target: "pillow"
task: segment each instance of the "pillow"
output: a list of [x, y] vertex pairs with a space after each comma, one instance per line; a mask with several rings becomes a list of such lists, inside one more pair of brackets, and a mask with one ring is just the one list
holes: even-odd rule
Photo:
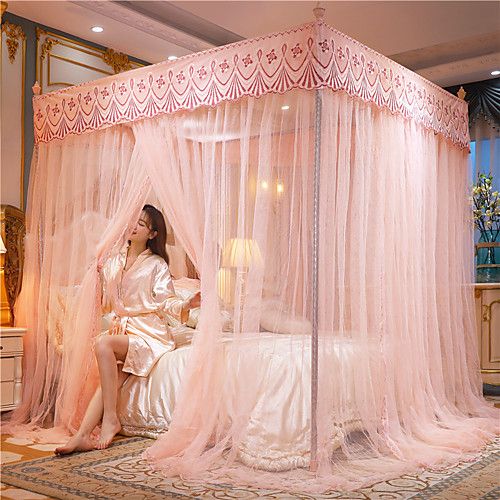
[[[200, 290], [200, 280], [184, 277], [182, 278], [173, 280], [175, 292], [177, 296], [184, 300], [190, 299], [192, 296]], [[200, 309], [198, 308], [190, 310], [188, 319], [186, 325], [192, 328], [196, 328], [198, 320], [199, 313], [194, 312]], [[168, 322], [171, 327], [176, 328], [181, 326], [180, 322], [168, 315]]]
[[[185, 300], [189, 299], [200, 290], [200, 280], [184, 277], [179, 279], [173, 280], [176, 295]], [[195, 308], [190, 310], [188, 319], [186, 325], [195, 329], [198, 324], [200, 313], [200, 308]], [[232, 331], [233, 327], [231, 315], [227, 311], [221, 310], [222, 330], [225, 331]], [[177, 327], [181, 324], [174, 319], [169, 317], [168, 320], [170, 326]]]
[[191, 343], [195, 331], [191, 328], [184, 325], [180, 325], [172, 328], [170, 330], [173, 336], [175, 343], [176, 347], [180, 347], [183, 345]]
[[[222, 331], [233, 331], [233, 324], [231, 316], [229, 312], [225, 310], [221, 310]], [[199, 308], [195, 308], [190, 310], [188, 319], [186, 325], [192, 328], [196, 328], [198, 323], [201, 309]]]
[[282, 309], [282, 306], [280, 302], [276, 300], [269, 300], [267, 301], [263, 301], [263, 313], [261, 317], [260, 324], [264, 330], [275, 333], [297, 335], [301, 334], [308, 335], [312, 334], [312, 324], [308, 319], [300, 316], [293, 315]]

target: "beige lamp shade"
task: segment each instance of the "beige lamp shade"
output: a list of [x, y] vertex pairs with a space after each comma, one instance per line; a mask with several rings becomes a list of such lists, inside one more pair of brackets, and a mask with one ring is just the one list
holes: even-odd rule
[[252, 265], [260, 265], [262, 262], [262, 256], [257, 241], [252, 239], [232, 238], [226, 244], [223, 252], [222, 267], [228, 268], [249, 267]]
[[3, 238], [0, 235], [0, 254], [3, 254], [7, 252], [7, 250], [4, 244]]

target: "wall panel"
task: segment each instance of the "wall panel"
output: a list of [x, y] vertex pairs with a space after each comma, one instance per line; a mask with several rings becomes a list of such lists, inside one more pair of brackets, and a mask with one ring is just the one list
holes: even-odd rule
[[1, 32], [1, 200], [3, 204], [9, 204], [24, 210], [24, 139], [25, 123], [24, 119], [26, 48], [26, 35], [20, 26], [4, 21]]
[[43, 93], [82, 83], [149, 64], [108, 48], [98, 45], [9, 13], [7, 5], [2, 1], [1, 76], [1, 93], [0, 98], [1, 114], [1, 203], [12, 205], [24, 211], [34, 141], [33, 128], [32, 88], [37, 80]]
[[101, 49], [41, 28], [37, 28], [37, 79], [41, 88], [41, 93], [51, 92], [68, 86], [75, 85], [93, 80], [138, 67], [144, 65], [130, 60], [127, 56], [109, 49]]

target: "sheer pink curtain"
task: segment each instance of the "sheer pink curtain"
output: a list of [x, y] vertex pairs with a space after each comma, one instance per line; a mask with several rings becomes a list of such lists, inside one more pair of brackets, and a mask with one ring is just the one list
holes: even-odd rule
[[[314, 94], [301, 91], [223, 104], [212, 110], [201, 110], [158, 120], [169, 152], [186, 148], [190, 172], [198, 173], [198, 186], [205, 202], [203, 256], [200, 266], [204, 293], [203, 317], [179, 403], [170, 430], [145, 454], [155, 467], [169, 475], [309, 491], [358, 487], [421, 467], [455, 463], [479, 449], [495, 432], [494, 410], [481, 398], [472, 302], [471, 249], [466, 236], [471, 231], [467, 205], [466, 153], [415, 123], [341, 93], [322, 91], [319, 238], [319, 388], [317, 413], [318, 465], [316, 474], [307, 472], [310, 461], [312, 271], [313, 181], [315, 115]], [[259, 258], [227, 259], [227, 249], [236, 240], [258, 250]], [[233, 315], [234, 335], [227, 341], [216, 322], [220, 307], [227, 307]], [[224, 303], [215, 296], [215, 276], [222, 271], [230, 276], [229, 299]]]
[[[156, 469], [168, 475], [305, 491], [358, 487], [426, 465], [450, 464], [470, 456], [492, 437], [496, 429], [494, 410], [481, 399], [472, 303], [472, 254], [467, 197], [466, 153], [444, 139], [409, 120], [337, 91], [321, 90], [321, 112], [316, 108], [315, 93], [296, 89], [285, 94], [243, 99], [133, 123], [132, 130], [120, 126], [39, 146], [31, 187], [27, 252], [28, 261], [20, 306], [29, 329], [24, 400], [14, 419], [73, 430], [93, 389], [91, 339], [99, 330], [97, 262], [124, 243], [128, 223], [135, 220], [151, 188], [183, 247], [201, 274], [203, 299], [201, 316], [171, 427], [145, 454]], [[309, 472], [311, 457], [311, 381], [312, 287], [317, 277], [319, 318], [317, 419], [318, 461], [315, 472]], [[314, 218], [314, 154], [320, 153], [319, 214]], [[316, 227], [319, 233], [319, 276], [313, 276], [312, 235]], [[222, 332], [221, 311], [232, 316], [233, 332]], [[314, 141], [320, 126], [321, 145]]]
[[[194, 196], [202, 197], [204, 234], [201, 258], [198, 262], [201, 270], [203, 302], [202, 315], [181, 397], [170, 432], [148, 453], [183, 456], [181, 460], [167, 458], [161, 462], [172, 472], [190, 474], [203, 470], [222, 454], [229, 443], [233, 443], [232, 462], [239, 456], [238, 442], [244, 441], [249, 418], [269, 374], [265, 371], [259, 379], [253, 377], [257, 363], [268, 371], [266, 364], [269, 353], [281, 347], [266, 343], [264, 355], [258, 346], [263, 295], [281, 312], [283, 298], [289, 296], [290, 308], [305, 313], [309, 288], [304, 283], [303, 270], [308, 268], [308, 235], [311, 227], [305, 220], [311, 215], [307, 210], [301, 211], [302, 203], [309, 204], [311, 184], [308, 178], [312, 147], [311, 96], [306, 93], [295, 93], [286, 97], [276, 96], [225, 103], [212, 110], [203, 109], [144, 122], [144, 137], [150, 140], [148, 151], [155, 151], [153, 145], [162, 144], [166, 151], [157, 157], [164, 173], [158, 169], [155, 174], [164, 188], [173, 176], [189, 178], [189, 183], [179, 184], [168, 203], [178, 200], [175, 209], [179, 214], [199, 206]], [[239, 265], [226, 256], [231, 241], [247, 242], [257, 248], [254, 259]], [[227, 308], [233, 316], [234, 332], [230, 342], [223, 337], [218, 317], [220, 308]], [[225, 303], [216, 295], [221, 266], [232, 278], [227, 281], [229, 300]], [[167, 206], [166, 213], [180, 239], [187, 228], [186, 239], [193, 230], [183, 219], [183, 227], [177, 227]], [[294, 340], [287, 336], [282, 356], [288, 356]], [[287, 103], [293, 110], [290, 114], [280, 108]], [[276, 231], [277, 223], [283, 223], [284, 232]], [[281, 281], [275, 281], [279, 272], [285, 273]], [[301, 345], [308, 341], [302, 336], [298, 337]], [[291, 203], [293, 191], [298, 199]], [[171, 153], [183, 151], [178, 157]], [[278, 186], [289, 192], [286, 196]], [[290, 238], [296, 238], [297, 247]], [[188, 188], [194, 182], [194, 190]], [[205, 453], [208, 444], [212, 447]]]
[[18, 323], [27, 326], [22, 405], [14, 412], [10, 425], [28, 421], [32, 428], [55, 427], [46, 437], [52, 439], [77, 428], [89, 398], [95, 389], [96, 375], [93, 365], [92, 339], [100, 330], [100, 286], [97, 273], [97, 262], [104, 259], [111, 250], [123, 244], [128, 225], [139, 213], [150, 184], [139, 162], [132, 132], [129, 128], [120, 126], [102, 131], [39, 145], [32, 167], [27, 219], [26, 262], [22, 292], [18, 304]]
[[185, 116], [180, 112], [178, 115], [168, 115], [152, 120], [144, 120], [132, 124], [138, 147], [141, 151], [143, 156], [143, 167], [151, 180], [154, 192], [165, 215], [173, 229], [179, 242], [195, 266], [199, 266], [201, 259], [203, 244], [204, 210], [204, 186], [199, 184], [204, 182], [202, 163], [197, 150], [191, 146], [191, 141], [182, 139], [180, 132], [184, 128]]
[[[483, 402], [478, 370], [473, 308], [471, 226], [467, 195], [467, 152], [454, 147], [435, 134], [404, 119], [339, 93], [323, 92], [320, 216], [320, 342], [319, 426], [320, 470], [330, 482], [351, 487], [367, 484], [394, 473], [400, 474], [420, 466], [457, 462], [482, 445], [495, 430], [494, 411]], [[328, 368], [334, 360], [328, 340], [350, 346], [356, 353], [355, 365], [342, 363], [334, 378]], [[344, 438], [343, 450], [335, 452], [331, 447], [331, 424]], [[338, 414], [355, 415], [356, 422], [338, 426]], [[354, 380], [355, 390], [349, 391], [345, 380]]]

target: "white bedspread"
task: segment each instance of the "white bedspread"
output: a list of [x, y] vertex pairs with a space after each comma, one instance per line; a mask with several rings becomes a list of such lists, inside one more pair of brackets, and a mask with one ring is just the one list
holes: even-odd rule
[[[293, 467], [307, 467], [309, 463], [311, 401], [310, 403], [311, 384], [310, 336], [266, 334], [263, 341], [261, 332], [258, 355], [253, 356], [254, 370], [258, 383], [250, 418], [239, 447], [239, 459], [248, 465], [271, 471], [287, 470]], [[168, 428], [191, 347], [186, 345], [162, 356], [148, 378], [130, 376], [121, 391], [119, 413], [124, 434], [156, 437]], [[355, 345], [348, 340], [324, 339], [332, 350], [329, 359], [334, 360], [336, 365], [331, 367], [332, 389], [338, 384], [338, 393], [344, 396], [342, 408], [334, 412], [336, 422], [332, 422], [331, 444], [334, 448], [340, 444], [344, 433], [361, 428], [354, 407], [356, 373], [359, 369]], [[256, 347], [255, 340], [249, 339], [236, 348], [230, 341], [225, 343], [224, 356], [226, 367], [239, 362], [242, 356], [252, 356], [252, 345]], [[227, 413], [231, 419], [231, 411], [228, 407]]]

